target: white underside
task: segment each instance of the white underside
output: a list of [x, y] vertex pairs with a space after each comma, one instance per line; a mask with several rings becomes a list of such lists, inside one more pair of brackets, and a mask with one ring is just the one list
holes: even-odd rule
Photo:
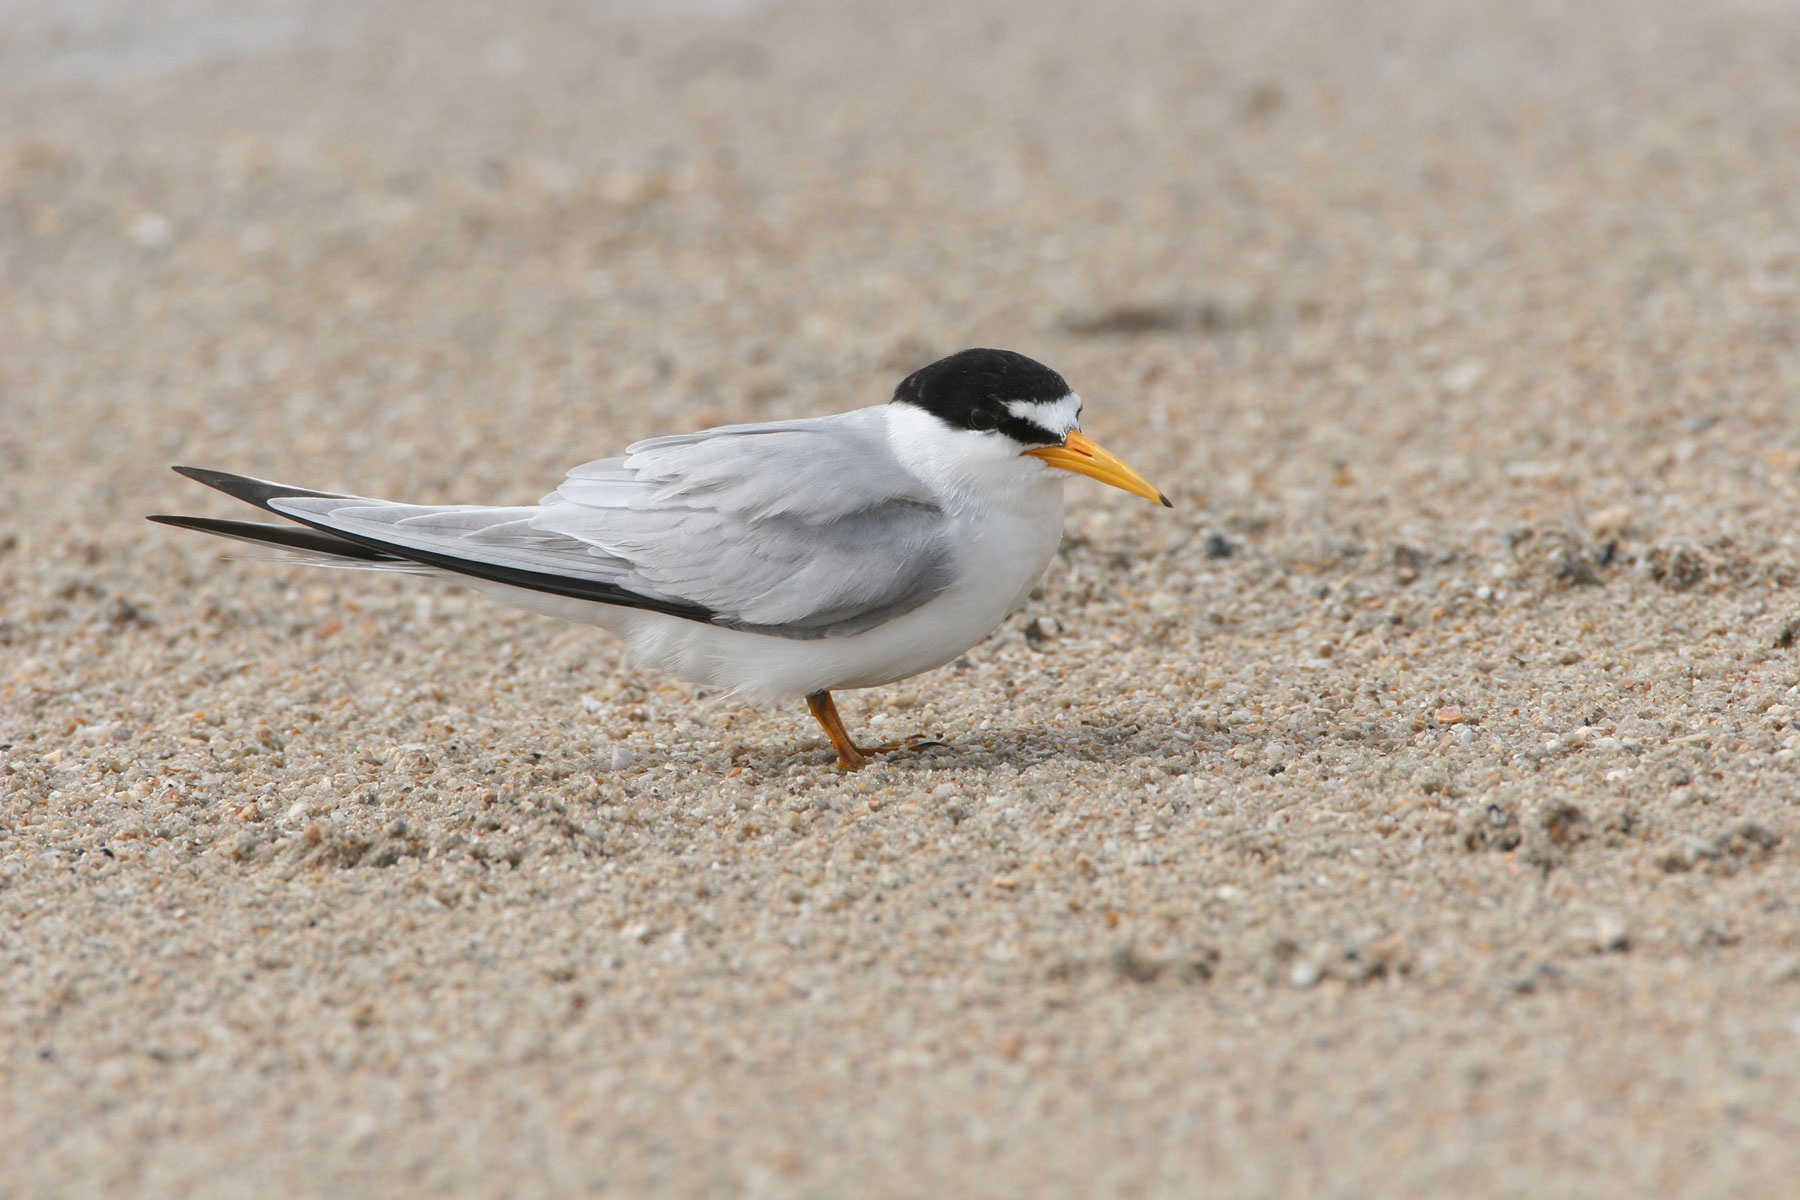
[[986, 637], [1024, 602], [1056, 551], [1063, 529], [1062, 476], [1031, 462], [1033, 478], [1008, 498], [1020, 503], [985, 508], [978, 519], [959, 520], [956, 583], [925, 605], [871, 630], [848, 637], [794, 639], [744, 632], [655, 612], [554, 595], [462, 576], [449, 576], [497, 600], [572, 622], [597, 626], [624, 638], [635, 664], [758, 700], [786, 701], [821, 691], [876, 687], [947, 664]]

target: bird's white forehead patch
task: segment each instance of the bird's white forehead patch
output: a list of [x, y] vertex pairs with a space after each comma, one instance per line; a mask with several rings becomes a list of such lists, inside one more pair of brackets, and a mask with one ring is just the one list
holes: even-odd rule
[[1060, 436], [1065, 436], [1077, 426], [1082, 403], [1079, 395], [1071, 393], [1055, 401], [1035, 401], [1015, 400], [1006, 402], [1005, 406], [1009, 414], [1016, 418], [1030, 422]]

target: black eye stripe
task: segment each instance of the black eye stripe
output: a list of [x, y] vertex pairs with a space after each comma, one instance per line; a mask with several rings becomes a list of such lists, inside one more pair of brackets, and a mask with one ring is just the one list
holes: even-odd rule
[[1024, 445], [1035, 446], [1061, 444], [1063, 437], [1033, 422], [1008, 416], [999, 427], [1003, 433]]

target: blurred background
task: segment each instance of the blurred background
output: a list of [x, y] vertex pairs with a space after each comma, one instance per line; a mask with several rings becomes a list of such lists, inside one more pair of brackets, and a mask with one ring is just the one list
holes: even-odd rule
[[657, 431], [879, 403], [904, 371], [965, 344], [1005, 344], [1051, 362], [1089, 398], [1089, 427], [1193, 502], [1406, 520], [1447, 516], [1473, 493], [1493, 521], [1543, 516], [1546, 481], [1570, 513], [1644, 504], [1644, 472], [1681, 472], [1684, 438], [1739, 438], [1747, 466], [1793, 481], [1796, 299], [1800, 19], [1791, 5], [1598, 3], [1198, 4], [424, 3], [10, 0], [0, 10], [0, 301], [6, 322], [0, 503], [40, 519], [92, 523], [101, 508], [175, 487], [157, 474], [171, 457], [423, 500], [532, 498], [572, 463]]

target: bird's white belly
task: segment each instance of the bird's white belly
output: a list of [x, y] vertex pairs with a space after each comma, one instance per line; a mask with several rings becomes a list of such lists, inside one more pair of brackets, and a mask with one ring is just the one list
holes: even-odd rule
[[1024, 602], [1059, 546], [1063, 524], [1061, 481], [1030, 498], [1037, 502], [1010, 512], [987, 511], [957, 537], [956, 582], [928, 603], [880, 626], [849, 637], [792, 639], [735, 630], [654, 612], [558, 596], [472, 579], [458, 578], [495, 599], [574, 622], [600, 626], [624, 638], [636, 664], [757, 699], [788, 700], [820, 691], [874, 687], [945, 665], [983, 639]]

